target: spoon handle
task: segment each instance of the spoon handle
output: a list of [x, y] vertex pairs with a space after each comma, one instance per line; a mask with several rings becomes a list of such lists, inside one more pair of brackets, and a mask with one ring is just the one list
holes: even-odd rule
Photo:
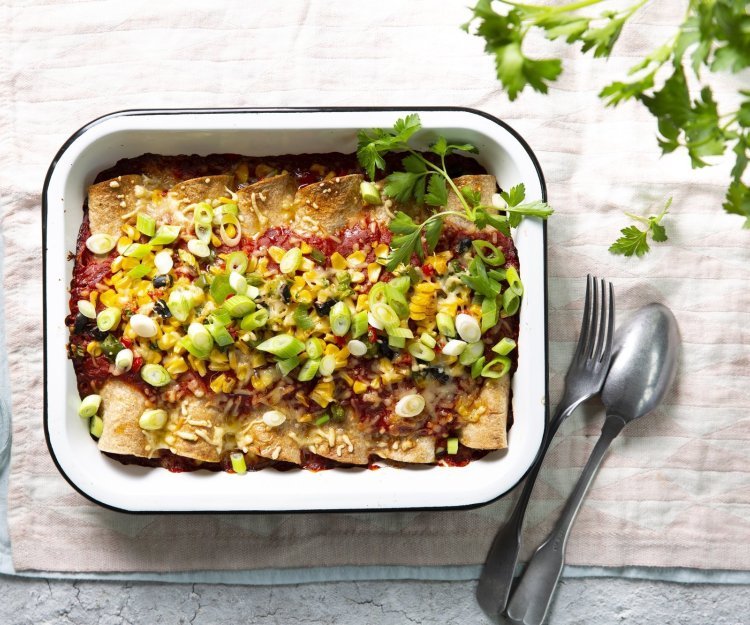
[[584, 498], [611, 443], [617, 436], [625, 425], [624, 420], [618, 416], [609, 414], [606, 419], [600, 436], [583, 471], [552, 532], [533, 555], [526, 568], [522, 578], [508, 606], [507, 614], [515, 622], [525, 625], [541, 625], [546, 615], [563, 568], [566, 544], [571, 529]]

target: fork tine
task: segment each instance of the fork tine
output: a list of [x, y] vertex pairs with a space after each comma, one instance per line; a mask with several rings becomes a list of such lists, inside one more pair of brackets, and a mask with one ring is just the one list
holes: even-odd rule
[[592, 356], [596, 361], [601, 362], [606, 357], [608, 357], [612, 342], [613, 327], [614, 321], [614, 291], [611, 283], [605, 282], [602, 278], [601, 283], [601, 307], [596, 346]]
[[591, 325], [592, 311], [591, 307], [594, 279], [592, 275], [588, 273], [587, 278], [587, 283], [585, 296], [584, 311], [582, 317], [581, 328], [579, 333], [579, 337], [574, 356], [574, 360], [585, 357], [585, 350]]
[[608, 316], [607, 333], [607, 338], [605, 346], [603, 350], [601, 360], [608, 359], [610, 358], [612, 349], [614, 334], [615, 308], [615, 297], [613, 285], [610, 281], [609, 286], [609, 304], [608, 308], [609, 312]]
[[600, 314], [599, 309], [600, 305], [599, 284], [599, 279], [593, 276], [592, 291], [592, 305], [591, 316], [589, 322], [589, 328], [587, 336], [587, 342], [584, 353], [586, 359], [591, 359], [596, 352], [597, 342], [600, 332], [598, 331]]

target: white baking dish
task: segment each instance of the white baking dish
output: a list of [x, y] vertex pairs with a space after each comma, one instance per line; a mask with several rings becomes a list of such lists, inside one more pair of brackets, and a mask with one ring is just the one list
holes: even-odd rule
[[538, 220], [526, 219], [515, 233], [525, 291], [521, 312], [518, 369], [513, 380], [513, 422], [507, 450], [493, 453], [464, 467], [431, 467], [364, 469], [335, 469], [321, 472], [264, 470], [244, 475], [206, 472], [172, 473], [164, 469], [122, 465], [100, 453], [77, 412], [78, 397], [73, 366], [66, 356], [68, 296], [73, 264], [68, 255], [75, 250], [86, 190], [97, 174], [120, 159], [145, 153], [178, 154], [237, 153], [256, 156], [306, 152], [355, 151], [357, 128], [390, 127], [397, 118], [414, 111], [419, 112], [425, 130], [420, 136], [427, 144], [437, 131], [453, 142], [470, 142], [479, 148], [478, 160], [507, 188], [523, 181], [529, 200], [546, 198], [542, 173], [530, 148], [509, 126], [485, 114], [468, 109], [418, 108], [414, 109], [273, 109], [167, 110], [126, 111], [103, 117], [82, 128], [63, 146], [50, 167], [44, 189], [45, 342], [45, 429], [49, 449], [61, 473], [81, 494], [104, 506], [126, 511], [155, 512], [193, 512], [334, 510], [454, 507], [476, 505], [500, 497], [518, 483], [529, 467], [541, 443], [547, 414], [546, 226]]

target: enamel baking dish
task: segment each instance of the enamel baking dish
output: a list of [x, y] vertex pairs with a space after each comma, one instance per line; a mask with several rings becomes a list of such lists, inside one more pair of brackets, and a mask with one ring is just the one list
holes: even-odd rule
[[68, 255], [75, 250], [85, 196], [97, 173], [115, 164], [120, 159], [145, 153], [184, 154], [236, 153], [255, 156], [336, 151], [354, 153], [358, 128], [391, 127], [397, 118], [418, 111], [425, 129], [418, 135], [425, 147], [439, 132], [455, 143], [472, 142], [479, 150], [478, 159], [505, 189], [523, 181], [529, 200], [546, 199], [543, 176], [536, 158], [524, 140], [505, 123], [475, 110], [449, 108], [369, 109], [261, 109], [139, 110], [116, 113], [97, 119], [74, 134], [62, 147], [49, 168], [44, 190], [45, 400], [44, 421], [48, 447], [60, 472], [78, 492], [102, 506], [130, 512], [223, 512], [443, 508], [478, 505], [496, 499], [514, 487], [526, 473], [540, 445], [545, 428], [547, 409], [546, 228], [538, 219], [525, 219], [515, 233], [525, 291], [521, 310], [518, 369], [512, 383], [513, 422], [507, 450], [493, 452], [467, 466], [328, 470], [319, 472], [263, 470], [242, 475], [205, 471], [172, 473], [164, 469], [124, 465], [101, 454], [88, 432], [87, 422], [76, 415], [79, 401], [73, 367], [66, 355], [68, 331], [65, 325], [73, 264]]

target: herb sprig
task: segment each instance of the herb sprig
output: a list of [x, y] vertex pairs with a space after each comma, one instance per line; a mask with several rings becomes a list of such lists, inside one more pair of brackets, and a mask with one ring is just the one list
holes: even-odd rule
[[[746, 0], [689, 0], [685, 18], [675, 34], [630, 69], [628, 79], [613, 82], [601, 89], [599, 95], [609, 107], [633, 99], [642, 103], [657, 120], [659, 145], [664, 154], [684, 148], [694, 169], [709, 165], [707, 158], [721, 155], [731, 148], [735, 160], [723, 205], [724, 211], [744, 218], [743, 227], [750, 228], [750, 189], [746, 175], [750, 158], [750, 90], [738, 88], [739, 106], [722, 112], [705, 77], [705, 73], [726, 72], [737, 73], [750, 67], [750, 7]], [[592, 52], [595, 57], [609, 57], [626, 23], [648, 0], [639, 0], [625, 8], [605, 11], [595, 16], [582, 14], [583, 9], [604, 4], [608, 0], [580, 0], [556, 6], [547, 6], [500, 0], [496, 5], [505, 5], [505, 9], [495, 11], [491, 0], [479, 0], [473, 9], [472, 19], [462, 27], [468, 32], [476, 22], [475, 34], [486, 40], [485, 50], [495, 58], [497, 75], [512, 101], [527, 87], [546, 94], [549, 83], [557, 79], [563, 70], [560, 58], [532, 58], [526, 55], [523, 44], [530, 31], [538, 30], [549, 40], [561, 39], [570, 44], [579, 44], [583, 53]], [[699, 86], [695, 91], [689, 87], [693, 81]]]
[[525, 186], [520, 184], [500, 194], [505, 205], [483, 205], [479, 193], [469, 187], [458, 188], [447, 171], [446, 157], [455, 152], [477, 153], [476, 148], [470, 144], [450, 144], [444, 136], [439, 136], [427, 149], [437, 156], [439, 163], [435, 164], [412, 146], [409, 141], [422, 127], [418, 114], [410, 114], [396, 122], [392, 129], [377, 129], [361, 130], [358, 134], [358, 160], [373, 181], [378, 170], [384, 170], [386, 166], [384, 155], [391, 152], [403, 152], [407, 154], [402, 161], [404, 171], [394, 172], [386, 177], [383, 190], [386, 195], [401, 203], [413, 200], [416, 204], [442, 208], [448, 206], [450, 190], [455, 194], [463, 210], [445, 210], [434, 213], [421, 223], [417, 223], [406, 213], [398, 210], [388, 227], [394, 234], [391, 243], [391, 251], [385, 269], [392, 271], [402, 263], [407, 264], [415, 253], [419, 259], [424, 259], [426, 247], [428, 253], [433, 253], [439, 240], [446, 216], [453, 215], [469, 220], [481, 229], [489, 225], [509, 236], [511, 227], [516, 227], [524, 215], [545, 218], [554, 212], [546, 203], [539, 201], [525, 203]]
[[615, 254], [640, 257], [649, 252], [650, 248], [648, 241], [649, 235], [654, 242], [663, 242], [668, 239], [665, 227], [660, 223], [668, 212], [673, 198], [669, 198], [663, 210], [657, 215], [652, 215], [648, 217], [644, 217], [630, 213], [624, 213], [633, 220], [645, 225], [645, 229], [641, 229], [634, 225], [621, 229], [621, 236], [610, 246], [609, 251]]

